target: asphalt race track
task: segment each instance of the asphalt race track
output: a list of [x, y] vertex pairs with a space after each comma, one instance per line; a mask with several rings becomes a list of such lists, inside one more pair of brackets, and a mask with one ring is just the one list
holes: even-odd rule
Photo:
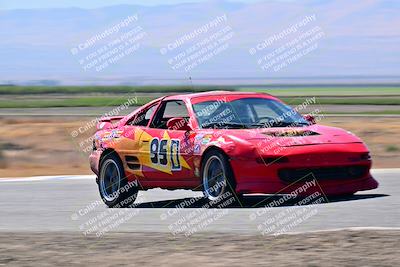
[[[195, 232], [214, 231], [230, 233], [237, 232], [257, 233], [261, 231], [260, 225], [265, 224], [267, 218], [273, 218], [286, 213], [292, 214], [308, 206], [294, 207], [290, 201], [279, 207], [264, 209], [265, 204], [273, 201], [274, 197], [258, 196], [246, 197], [241, 207], [214, 209], [200, 208], [205, 204], [200, 194], [184, 190], [170, 191], [155, 189], [140, 193], [138, 207], [129, 209], [109, 209], [101, 202], [96, 184], [93, 176], [62, 176], [60, 177], [51, 177], [0, 179], [0, 231], [13, 232], [38, 231], [42, 232], [53, 231], [74, 231], [86, 234], [102, 234], [113, 231], [122, 232], [140, 232], [153, 231], [157, 232], [186, 233], [182, 225], [187, 225], [188, 221], [192, 221], [192, 227]], [[285, 232], [301, 232], [359, 227], [388, 228], [400, 228], [400, 169], [373, 170], [373, 174], [380, 183], [380, 187], [375, 190], [360, 192], [351, 197], [330, 199], [328, 203], [319, 204], [310, 206], [307, 211], [309, 216], [303, 217], [303, 221], [299, 223], [286, 228]], [[193, 220], [201, 217], [208, 218], [202, 223]], [[177, 205], [186, 205], [182, 208], [176, 208]], [[271, 226], [273, 222], [267, 222]]]

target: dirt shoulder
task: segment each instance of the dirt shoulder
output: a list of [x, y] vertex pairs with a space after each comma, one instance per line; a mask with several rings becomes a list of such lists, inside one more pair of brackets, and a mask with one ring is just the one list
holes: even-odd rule
[[[92, 174], [89, 168], [88, 155], [92, 145], [89, 138], [93, 133], [95, 128], [90, 126], [92, 118], [72, 117], [0, 117], [0, 177], [13, 177], [43, 175], [86, 174]], [[362, 117], [324, 117], [321, 124], [344, 128], [355, 133], [366, 142], [372, 153], [374, 168], [394, 168], [399, 167], [400, 157], [400, 118]], [[72, 137], [74, 131], [78, 131], [83, 130], [78, 136]]]
[[91, 237], [85, 237], [77, 233], [20, 233], [0, 232], [0, 265], [15, 266], [124, 266], [132, 265], [141, 266], [292, 266], [397, 266], [400, 259], [398, 248], [400, 244], [400, 230], [360, 231], [338, 231], [300, 234], [292, 235], [270, 236], [214, 233], [200, 234], [188, 238], [182, 236], [176, 237], [166, 233], [110, 233], [101, 238]]

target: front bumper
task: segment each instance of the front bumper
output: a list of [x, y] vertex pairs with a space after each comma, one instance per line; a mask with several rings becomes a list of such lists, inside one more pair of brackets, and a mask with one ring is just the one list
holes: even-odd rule
[[[309, 188], [304, 192], [303, 192], [298, 195], [310, 195], [315, 192], [319, 192], [325, 195], [330, 196], [348, 194], [352, 194], [358, 191], [370, 190], [378, 187], [378, 183], [370, 174], [366, 177], [361, 179], [342, 180], [320, 181], [316, 181], [316, 185]], [[288, 185], [280, 182], [266, 181], [261, 181], [259, 182], [242, 182], [237, 185], [236, 191], [241, 194], [290, 194], [293, 192], [306, 185], [307, 181], [301, 181]]]
[[[231, 158], [230, 162], [235, 176], [236, 184], [236, 192], [243, 194], [261, 193], [270, 194], [275, 194], [277, 193], [288, 194], [305, 185], [310, 179], [315, 181], [315, 188], [308, 189], [304, 195], [308, 195], [316, 191], [328, 195], [352, 194], [358, 191], [374, 189], [378, 187], [378, 182], [370, 175], [371, 160], [364, 157], [368, 152], [367, 148], [361, 143], [353, 144], [327, 144], [308, 146], [300, 146], [288, 147], [273, 156], [269, 155], [260, 155], [265, 161], [260, 162], [257, 158], [242, 160], [244, 159]], [[278, 159], [268, 161], [270, 157]]]

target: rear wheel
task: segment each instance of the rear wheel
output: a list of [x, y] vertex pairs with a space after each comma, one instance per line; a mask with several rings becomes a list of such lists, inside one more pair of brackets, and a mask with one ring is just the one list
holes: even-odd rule
[[114, 154], [110, 154], [105, 157], [101, 162], [100, 166], [99, 179], [98, 185], [100, 194], [102, 199], [107, 206], [111, 208], [129, 207], [133, 204], [137, 197], [138, 191], [137, 186], [132, 183], [128, 183], [122, 164], [121, 160]]
[[236, 185], [233, 173], [227, 157], [222, 153], [216, 150], [212, 150], [205, 155], [203, 160], [201, 169], [201, 173], [203, 188], [203, 192], [204, 196], [208, 199], [213, 206], [220, 206], [231, 205], [234, 203], [240, 203], [239, 197], [236, 193], [235, 189]]

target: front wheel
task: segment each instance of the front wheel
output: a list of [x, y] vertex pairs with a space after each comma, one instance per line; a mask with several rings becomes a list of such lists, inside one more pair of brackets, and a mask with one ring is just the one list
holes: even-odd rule
[[114, 154], [109, 154], [102, 160], [100, 165], [99, 180], [98, 185], [100, 194], [103, 201], [108, 207], [113, 208], [131, 207], [134, 202], [137, 198], [138, 190], [136, 185], [132, 183], [128, 183], [122, 164], [121, 160]]
[[212, 150], [206, 154], [203, 160], [201, 169], [201, 173], [203, 188], [203, 193], [205, 197], [209, 200], [212, 205], [221, 207], [225, 206], [230, 206], [235, 203], [240, 203], [239, 197], [236, 193], [235, 189], [236, 185], [233, 173], [227, 157], [222, 153], [216, 150]]

